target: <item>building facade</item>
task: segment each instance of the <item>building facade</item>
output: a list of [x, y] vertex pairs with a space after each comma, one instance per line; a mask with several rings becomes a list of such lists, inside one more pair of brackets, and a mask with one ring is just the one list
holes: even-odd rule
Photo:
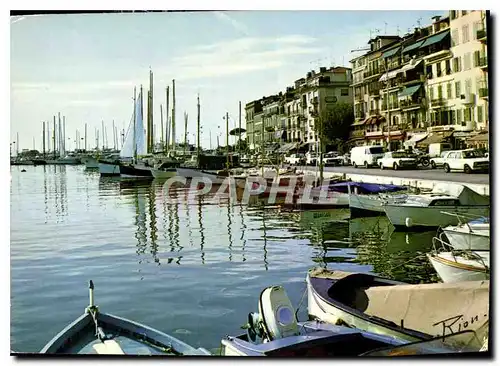
[[[351, 145], [382, 144], [392, 150], [414, 145], [418, 142], [424, 145], [452, 137], [457, 148], [466, 146], [467, 139], [473, 136], [476, 131], [485, 129], [488, 122], [488, 87], [486, 37], [486, 14], [482, 11], [450, 11], [450, 17], [434, 17], [430, 26], [417, 28], [413, 32], [402, 37], [386, 36], [378, 37], [369, 41], [370, 49], [367, 53], [352, 60], [353, 70], [354, 116], [350, 138]], [[426, 139], [433, 134], [433, 138]]]
[[303, 147], [311, 151], [316, 151], [319, 144], [319, 137], [317, 131], [317, 126], [320, 116], [324, 116], [334, 107], [335, 103], [345, 103], [352, 104], [353, 98], [350, 86], [352, 77], [351, 69], [343, 67], [321, 67], [318, 72], [313, 70], [307, 73], [305, 78], [297, 79], [293, 87], [287, 87], [285, 93], [281, 92], [276, 95], [265, 97], [247, 104], [245, 108], [247, 121], [247, 133], [250, 149], [256, 151], [270, 152], [285, 144]]

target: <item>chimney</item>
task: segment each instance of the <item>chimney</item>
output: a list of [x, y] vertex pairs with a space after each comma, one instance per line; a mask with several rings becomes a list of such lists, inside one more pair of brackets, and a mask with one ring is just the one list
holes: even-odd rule
[[320, 73], [322, 73], [326, 72], [326, 67], [320, 67]]

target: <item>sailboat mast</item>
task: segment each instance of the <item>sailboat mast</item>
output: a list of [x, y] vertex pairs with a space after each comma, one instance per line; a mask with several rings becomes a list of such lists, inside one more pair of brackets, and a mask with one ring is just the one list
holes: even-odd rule
[[176, 112], [175, 105], [176, 107], [175, 90], [175, 79], [173, 79], [172, 82], [172, 96], [173, 100], [172, 115], [172, 144], [174, 152], [175, 154], [176, 142], [176, 132], [175, 127], [176, 129], [175, 120]]
[[87, 123], [85, 123], [85, 127], [84, 140], [84, 146], [86, 152], [87, 150]]
[[160, 104], [160, 119], [161, 123], [160, 127], [161, 131], [160, 144], [162, 146], [163, 150], [165, 150], [164, 143], [164, 130], [163, 119], [163, 115], [162, 104]]
[[184, 114], [185, 125], [184, 138], [184, 148], [183, 155], [186, 155], [187, 141], [187, 131], [188, 119], [188, 115], [185, 111]]
[[170, 121], [169, 112], [170, 114], [169, 105], [169, 86], [167, 86], [166, 89], [166, 119], [165, 117], [166, 125], [166, 152], [170, 151], [169, 150], [170, 142]]
[[45, 148], [45, 136], [46, 132], [45, 127], [45, 121], [43, 121], [43, 144], [42, 142], [43, 157], [45, 158], [46, 151]]
[[197, 152], [198, 160], [199, 162], [200, 152], [201, 154], [200, 135], [200, 102], [199, 95], [198, 93], [197, 100]]
[[101, 123], [102, 131], [102, 149], [104, 152], [105, 147], [104, 130], [104, 123], [102, 119]]
[[116, 134], [114, 120], [113, 118], [112, 122], [113, 138], [113, 149], [116, 150]]
[[241, 101], [239, 101], [239, 129], [238, 133], [239, 137], [238, 142], [238, 155], [240, 154], [241, 144]]
[[[134, 144], [133, 155], [134, 163], [136, 163], [137, 155], [136, 135], [136, 112], [137, 114], [136, 105], [136, 87], [134, 87], [134, 98], [133, 96], [134, 104], [133, 123], [133, 146]], [[142, 84], [140, 92], [142, 93]]]
[[50, 123], [48, 120], [46, 125], [47, 127], [47, 153], [50, 153], [51, 145], [50, 140], [51, 142], [50, 131]]
[[63, 149], [62, 149], [63, 151], [64, 156], [66, 154], [65, 143], [66, 139], [65, 138], [65, 116], [63, 116], [63, 121], [62, 138], [63, 142], [62, 145]]
[[152, 153], [153, 151], [154, 153], [154, 130], [153, 109], [153, 73], [151, 69], [150, 72], [150, 85], [148, 110], [149, 122], [148, 128], [149, 134], [149, 147], [148, 152]]
[[56, 117], [54, 114], [53, 119], [53, 157], [55, 160], [56, 156], [56, 148], [57, 150], [56, 141]]
[[228, 112], [226, 112], [226, 156], [227, 154], [226, 161], [227, 159], [226, 164], [228, 170], [229, 168], [229, 121]]

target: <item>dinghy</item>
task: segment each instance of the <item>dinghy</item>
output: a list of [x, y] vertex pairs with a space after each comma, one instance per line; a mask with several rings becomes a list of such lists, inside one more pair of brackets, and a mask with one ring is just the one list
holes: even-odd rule
[[297, 322], [296, 314], [284, 289], [280, 286], [272, 286], [265, 289], [261, 294], [259, 300], [259, 313], [250, 313], [245, 327], [248, 332], [236, 337], [229, 336], [221, 341], [221, 355], [228, 356], [263, 356], [286, 357], [349, 357], [378, 355], [382, 356], [397, 355], [469, 352], [478, 352], [483, 345], [472, 330], [452, 335], [455, 342], [447, 342], [448, 337], [431, 338], [429, 342], [423, 342], [410, 343], [405, 340], [372, 333], [357, 329], [327, 323], [316, 320], [305, 322]]
[[465, 329], [478, 330], [488, 321], [489, 297], [489, 281], [466, 282], [451, 284], [444, 283], [412, 285], [385, 279], [369, 274], [314, 269], [308, 273], [307, 279], [308, 297], [308, 310], [310, 317], [334, 324], [347, 324], [352, 327], [409, 341], [428, 339], [432, 336], [442, 336]]
[[106, 355], [137, 355], [184, 356], [210, 356], [210, 352], [202, 348], [195, 348], [173, 337], [147, 326], [129, 320], [99, 311], [98, 307], [94, 305], [94, 283], [90, 280], [89, 289], [90, 300], [86, 312], [66, 327], [43, 347], [40, 353], [47, 354], [83, 354]]
[[390, 202], [392, 203], [404, 200], [407, 196], [401, 192], [408, 190], [408, 187], [388, 184], [384, 184], [357, 182], [348, 182], [349, 192], [349, 206], [352, 218], [371, 216], [385, 215], [383, 204]]

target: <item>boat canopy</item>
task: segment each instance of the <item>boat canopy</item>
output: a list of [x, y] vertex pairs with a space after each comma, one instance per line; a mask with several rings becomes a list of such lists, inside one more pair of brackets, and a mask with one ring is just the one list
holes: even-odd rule
[[445, 183], [439, 183], [432, 189], [432, 194], [438, 194], [447, 195], [455, 197], [459, 200], [461, 205], [477, 206], [484, 205], [490, 205], [490, 201], [489, 197], [481, 195], [468, 187], [464, 185], [459, 184]]
[[373, 194], [394, 192], [406, 190], [408, 187], [388, 184], [367, 183], [361, 182], [341, 182], [322, 186], [312, 189], [315, 190], [327, 190], [348, 193], [350, 186], [351, 190], [357, 187], [358, 192], [362, 194]]

